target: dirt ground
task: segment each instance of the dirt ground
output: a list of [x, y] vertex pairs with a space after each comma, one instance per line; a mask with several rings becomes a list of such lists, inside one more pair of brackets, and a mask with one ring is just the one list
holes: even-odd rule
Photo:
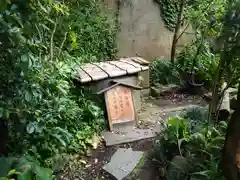
[[[99, 147], [91, 153], [91, 156], [85, 157], [85, 161], [79, 170], [75, 171], [73, 177], [69, 177], [68, 173], [65, 173], [65, 175], [57, 176], [62, 178], [56, 178], [62, 180], [115, 180], [115, 178], [106, 173], [102, 168], [105, 164], [109, 162], [112, 156], [117, 150], [119, 148], [132, 148], [133, 150], [145, 152], [149, 154], [153, 149], [154, 139], [146, 139], [140, 141], [107, 147], [102, 142]], [[202, 105], [206, 105], [206, 103], [201, 96], [193, 95], [181, 94], [177, 94], [171, 93], [164, 96], [164, 97], [148, 99], [143, 101], [142, 106], [142, 111], [148, 112], [152, 106], [149, 106], [150, 103], [154, 104], [155, 108], [159, 106], [159, 109], [169, 107], [177, 107], [182, 105], [191, 104]], [[160, 180], [156, 165], [153, 162], [151, 157], [149, 157], [144, 164], [139, 173], [133, 180]], [[164, 114], [161, 118], [164, 119]], [[148, 118], [151, 119], [151, 117]]]
[[[142, 151], [148, 153], [149, 153], [149, 151], [153, 150], [153, 145], [154, 139], [147, 139], [143, 140], [131, 143], [123, 144], [114, 146], [106, 147], [103, 142], [97, 149], [92, 152], [91, 156], [87, 157], [84, 159], [86, 163], [87, 164], [81, 164], [81, 167], [77, 170], [73, 172], [69, 169], [65, 169], [63, 173], [62, 171], [57, 177], [58, 180], [117, 180], [109, 174], [105, 172], [102, 168], [105, 164], [109, 162], [113, 154], [116, 152], [118, 148], [131, 148], [135, 151]], [[149, 154], [149, 155], [147, 155], [144, 162], [141, 166], [139, 170], [139, 174], [138, 174], [132, 179], [130, 180], [159, 180], [159, 177], [155, 166]]]
[[[135, 151], [140, 151], [147, 152], [152, 149], [153, 149], [153, 139], [146, 139], [148, 140], [143, 140], [136, 142], [114, 146], [108, 147], [104, 147], [104, 145], [101, 145], [93, 154], [93, 155], [87, 160], [93, 164], [91, 167], [85, 169], [86, 175], [88, 175], [83, 178], [85, 179], [94, 180], [98, 178], [98, 179], [111, 180], [115, 180], [115, 178], [110, 176], [110, 175], [101, 170], [102, 166], [106, 163], [110, 161], [110, 159], [115, 152], [116, 152], [118, 148], [131, 148]], [[146, 160], [148, 161], [144, 163], [144, 171], [141, 171], [139, 175], [135, 178], [139, 180], [144, 180], [149, 179], [153, 180], [157, 177], [159, 177], [155, 173], [155, 169], [156, 169], [151, 162], [151, 160]], [[97, 158], [99, 163], [95, 164], [94, 163], [94, 162]]]

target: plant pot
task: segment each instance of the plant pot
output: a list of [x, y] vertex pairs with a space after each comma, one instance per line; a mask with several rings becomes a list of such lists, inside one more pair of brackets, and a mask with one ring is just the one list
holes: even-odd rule
[[195, 93], [193, 94], [201, 92], [204, 85], [204, 82], [200, 80], [200, 78], [196, 75], [198, 74], [184, 73], [183, 77], [182, 77], [184, 84], [185, 89], [189, 92], [191, 93]]

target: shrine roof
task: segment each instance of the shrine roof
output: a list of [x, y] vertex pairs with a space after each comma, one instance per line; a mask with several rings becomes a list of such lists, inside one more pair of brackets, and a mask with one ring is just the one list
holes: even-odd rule
[[88, 63], [77, 66], [76, 71], [76, 73], [74, 77], [75, 78], [82, 83], [86, 83], [94, 81], [102, 80], [104, 79], [117, 77], [121, 76], [134, 74], [139, 72], [144, 71], [149, 69], [149, 65], [148, 67], [149, 62], [139, 57], [131, 57], [129, 58], [121, 58], [118, 60], [112, 61], [108, 61], [96, 63]]

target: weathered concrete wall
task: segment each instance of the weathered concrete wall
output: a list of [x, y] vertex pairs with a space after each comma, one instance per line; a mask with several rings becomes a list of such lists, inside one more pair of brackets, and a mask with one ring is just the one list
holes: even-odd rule
[[[116, 12], [119, 12], [118, 18], [119, 24], [119, 31], [117, 37], [117, 42], [119, 51], [118, 56], [136, 56], [136, 54], [150, 61], [156, 57], [160, 57], [169, 58], [170, 54], [173, 33], [168, 30], [165, 26], [163, 20], [161, 19], [159, 7], [153, 0], [121, 0], [119, 8], [117, 5], [117, 0], [103, 0], [104, 9], [108, 12], [110, 20], [116, 20], [117, 14]], [[186, 44], [190, 40], [190, 36], [184, 36], [179, 42], [180, 45]]]

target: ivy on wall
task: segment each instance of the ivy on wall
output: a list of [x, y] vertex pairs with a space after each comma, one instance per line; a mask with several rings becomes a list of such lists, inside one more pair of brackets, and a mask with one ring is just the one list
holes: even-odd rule
[[162, 19], [164, 22], [166, 27], [171, 31], [173, 31], [176, 25], [177, 19], [179, 9], [178, 2], [180, 1], [176, 0], [154, 0], [159, 6], [161, 14]]

